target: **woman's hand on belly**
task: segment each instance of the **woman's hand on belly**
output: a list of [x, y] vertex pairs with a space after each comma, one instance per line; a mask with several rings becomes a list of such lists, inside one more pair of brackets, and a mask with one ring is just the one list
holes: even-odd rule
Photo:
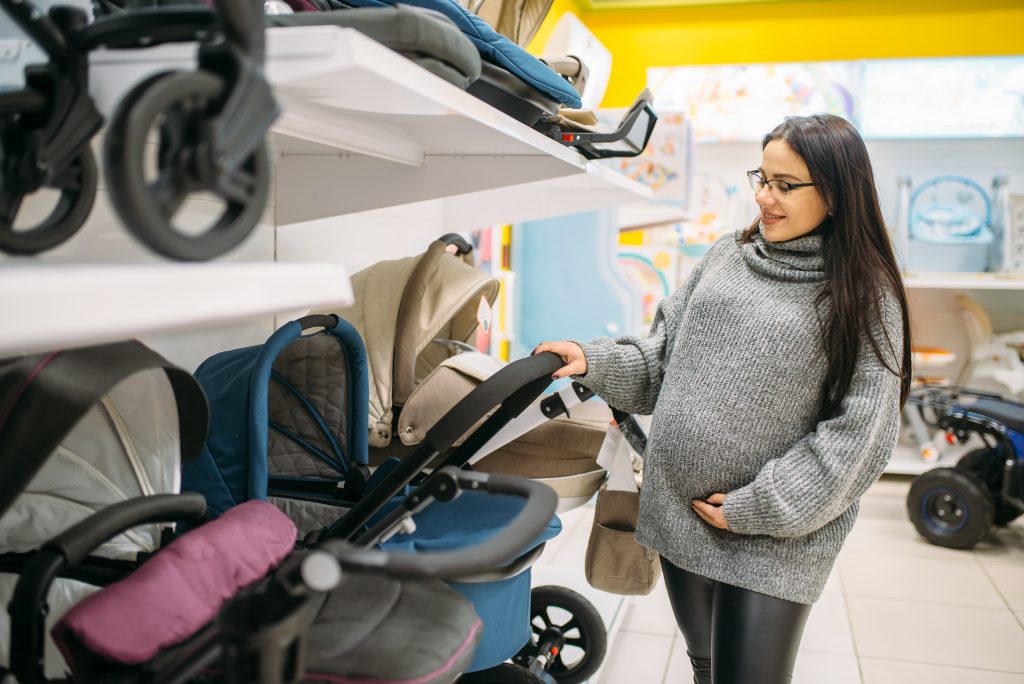
[[728, 524], [724, 517], [724, 504], [726, 496], [724, 493], [714, 493], [705, 500], [694, 499], [691, 505], [694, 511], [707, 523], [719, 529], [728, 530]]

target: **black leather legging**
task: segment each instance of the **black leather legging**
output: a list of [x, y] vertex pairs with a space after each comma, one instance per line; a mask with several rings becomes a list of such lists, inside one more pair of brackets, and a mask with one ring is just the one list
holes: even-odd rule
[[662, 559], [663, 572], [672, 608], [687, 645], [687, 651], [693, 667], [695, 684], [785, 684], [792, 681], [792, 674], [802, 633], [811, 606], [785, 600], [722, 583], [681, 569]]

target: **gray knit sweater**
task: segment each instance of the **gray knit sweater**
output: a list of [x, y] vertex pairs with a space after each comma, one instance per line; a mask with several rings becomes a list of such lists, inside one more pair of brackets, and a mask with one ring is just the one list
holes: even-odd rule
[[[739, 232], [721, 238], [700, 262], [686, 284], [660, 305], [649, 337], [601, 338], [583, 346], [589, 371], [578, 379], [614, 406], [628, 412], [653, 415], [645, 461], [637, 540], [679, 567], [719, 581], [796, 602], [812, 603], [819, 597], [842, 544], [856, 520], [859, 498], [882, 472], [894, 448], [898, 429], [900, 380], [878, 361], [865, 334], [862, 338], [854, 376], [839, 416], [820, 422], [816, 419], [826, 367], [815, 299], [824, 281], [820, 236], [813, 235], [771, 244], [758, 232], [752, 242], [739, 244]], [[902, 319], [897, 299], [891, 294], [882, 299], [882, 315], [872, 331], [891, 367], [898, 369], [902, 350]], [[730, 530], [721, 530], [704, 523], [691, 508], [691, 500], [718, 492], [727, 493], [724, 514]]]

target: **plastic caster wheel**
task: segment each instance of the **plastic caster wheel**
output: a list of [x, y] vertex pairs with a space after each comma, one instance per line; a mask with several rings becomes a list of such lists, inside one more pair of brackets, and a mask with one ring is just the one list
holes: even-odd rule
[[539, 586], [531, 591], [531, 639], [513, 659], [514, 663], [528, 667], [532, 659], [538, 657], [541, 643], [552, 635], [559, 636], [564, 640], [563, 646], [552, 658], [546, 672], [560, 684], [582, 684], [599, 669], [607, 649], [607, 632], [603, 621], [594, 606], [577, 592], [559, 586]]
[[994, 503], [993, 522], [996, 526], [1006, 526], [1024, 513], [1015, 507], [1002, 502], [1002, 486], [1004, 474], [1004, 460], [999, 449], [975, 449], [962, 456], [955, 466], [957, 470], [974, 473], [985, 485], [992, 495]]
[[[195, 261], [206, 260], [226, 253], [246, 238], [258, 222], [269, 196], [271, 167], [267, 146], [263, 142], [252, 156], [228, 177], [215, 173], [205, 155], [208, 149], [207, 124], [223, 94], [224, 84], [220, 78], [205, 72], [186, 73], [171, 72], [156, 75], [137, 85], [122, 101], [111, 121], [110, 130], [121, 134], [107, 136], [104, 155], [112, 202], [126, 226], [139, 240], [158, 253], [176, 260]], [[197, 192], [211, 192], [225, 203], [224, 210], [205, 231], [195, 234], [181, 231], [172, 222], [188, 195]], [[149, 144], [151, 132], [156, 132], [156, 160], [151, 159], [153, 147]]]
[[973, 473], [951, 468], [939, 468], [924, 473], [912, 484], [907, 500], [908, 514], [918, 532], [930, 542], [943, 547], [958, 549], [969, 549], [975, 546], [987, 533], [993, 522], [993, 499], [982, 481]]
[[462, 675], [456, 680], [456, 684], [543, 684], [542, 680], [527, 669], [518, 665], [507, 663], [503, 663], [494, 667]]
[[57, 176], [46, 183], [43, 187], [58, 191], [60, 195], [54, 207], [43, 221], [31, 227], [15, 229], [15, 222], [26, 195], [18, 191], [15, 184], [5, 180], [14, 170], [17, 160], [5, 158], [3, 146], [0, 142], [0, 251], [16, 255], [32, 255], [54, 248], [74, 235], [86, 221], [93, 207], [97, 187], [98, 175], [96, 162], [90, 147], [85, 147]]

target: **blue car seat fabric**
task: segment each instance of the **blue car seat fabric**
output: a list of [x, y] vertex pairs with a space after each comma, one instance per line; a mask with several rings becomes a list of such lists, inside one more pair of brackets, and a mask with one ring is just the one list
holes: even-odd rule
[[[412, 535], [395, 535], [381, 546], [388, 550], [439, 552], [474, 546], [499, 532], [524, 506], [526, 500], [509, 497], [495, 497], [484, 493], [465, 491], [452, 502], [431, 505], [415, 516], [416, 532]], [[530, 637], [529, 621], [531, 572], [529, 568], [516, 575], [502, 580], [475, 583], [453, 583], [449, 585], [472, 603], [483, 624], [484, 638], [480, 643], [468, 668], [471, 672], [495, 666], [519, 652]], [[521, 552], [527, 551], [557, 536], [561, 530], [561, 521], [555, 515], [544, 531]]]
[[582, 101], [576, 90], [566, 81], [546, 65], [504, 36], [498, 33], [484, 21], [453, 0], [345, 0], [347, 4], [359, 7], [383, 7], [400, 4], [405, 4], [442, 12], [473, 42], [484, 59], [508, 70], [539, 91], [562, 105], [575, 109], [582, 107]]

